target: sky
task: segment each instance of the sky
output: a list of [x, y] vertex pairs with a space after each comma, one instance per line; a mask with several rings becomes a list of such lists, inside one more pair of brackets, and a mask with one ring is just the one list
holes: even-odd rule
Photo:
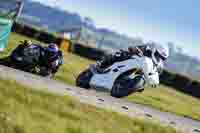
[[199, 15], [200, 11], [199, 4], [200, 6], [200, 0], [33, 0], [35, 1], [39, 1], [42, 3], [47, 4], [73, 12], [79, 13], [82, 16], [87, 16], [93, 19], [98, 28], [107, 28], [132, 37], [142, 37], [146, 41], [151, 40], [156, 41], [162, 44], [166, 44], [169, 42], [173, 42], [177, 45], [183, 48], [183, 50], [191, 55], [195, 56], [200, 57], [200, 19]]

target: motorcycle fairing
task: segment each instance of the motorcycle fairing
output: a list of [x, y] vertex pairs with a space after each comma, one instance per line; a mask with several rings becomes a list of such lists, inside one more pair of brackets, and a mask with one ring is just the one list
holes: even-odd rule
[[[157, 72], [156, 71], [156, 67], [154, 67], [154, 65], [151, 59], [147, 57], [141, 57], [135, 56], [131, 59], [129, 59], [121, 62], [117, 62], [108, 68], [110, 71], [106, 73], [101, 74], [95, 73], [92, 78], [90, 82], [90, 86], [97, 89], [100, 88], [109, 89], [107, 90], [111, 91], [114, 84], [117, 78], [122, 74], [133, 69], [142, 69], [145, 78], [149, 84], [159, 84], [159, 76]], [[148, 80], [152, 80], [153, 81], [148, 81]]]

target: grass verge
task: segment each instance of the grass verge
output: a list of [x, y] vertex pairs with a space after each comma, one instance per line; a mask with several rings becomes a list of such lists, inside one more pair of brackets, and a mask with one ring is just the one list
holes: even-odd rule
[[0, 132], [3, 133], [178, 133], [173, 128], [161, 126], [156, 123], [152, 123], [142, 120], [135, 119], [131, 119], [126, 116], [115, 113], [84, 104], [82, 104], [66, 96], [58, 96], [44, 92], [35, 91], [24, 86], [20, 85], [13, 81], [0, 80]]
[[141, 104], [147, 105], [153, 107], [162, 111], [170, 112], [178, 114], [178, 115], [188, 117], [193, 119], [200, 120], [200, 100], [191, 96], [189, 96], [173, 89], [162, 85], [161, 85], [157, 88], [146, 88], [144, 92], [140, 94], [141, 93], [136, 93], [132, 95], [130, 95], [127, 99], [128, 101]]

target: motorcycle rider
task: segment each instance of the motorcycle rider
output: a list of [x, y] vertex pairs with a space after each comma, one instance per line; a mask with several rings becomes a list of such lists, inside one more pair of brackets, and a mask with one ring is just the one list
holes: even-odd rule
[[[56, 73], [58, 69], [63, 63], [63, 57], [62, 53], [59, 49], [57, 45], [53, 43], [51, 43], [46, 47], [41, 46], [43, 45], [33, 43], [31, 40], [23, 40], [19, 46], [15, 49], [13, 53], [17, 53], [21, 55], [23, 55], [27, 57], [27, 63], [30, 63], [30, 67], [33, 62], [37, 62], [41, 67], [44, 70], [52, 70], [52, 73]], [[11, 58], [15, 59], [16, 54], [12, 54], [11, 57]]]
[[152, 59], [152, 60], [154, 64], [157, 68], [160, 74], [163, 69], [163, 62], [167, 59], [169, 55], [169, 51], [167, 47], [153, 43], [147, 43], [147, 44], [139, 46], [135, 46], [135, 47], [130, 46], [128, 49], [128, 51], [122, 50], [116, 52], [116, 53], [105, 56], [101, 61], [97, 62], [96, 70], [101, 73], [102, 71], [103, 73], [105, 69], [110, 66], [114, 63], [119, 61], [123, 61], [129, 59], [134, 55], [142, 56], [146, 56]]
[[56, 73], [59, 68], [63, 63], [63, 55], [61, 49], [60, 51], [57, 45], [58, 44], [52, 43], [51, 43], [46, 47], [44, 49], [44, 53], [42, 63], [43, 61], [43, 67], [44, 65], [47, 69], [51, 69], [52, 71], [52, 73]]

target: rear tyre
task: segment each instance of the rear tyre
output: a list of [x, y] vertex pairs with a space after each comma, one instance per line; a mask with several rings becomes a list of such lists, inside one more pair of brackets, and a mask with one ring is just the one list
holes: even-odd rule
[[90, 87], [89, 83], [93, 75], [93, 73], [88, 69], [84, 71], [80, 74], [79, 75], [76, 80], [76, 86], [87, 89], [91, 88]]
[[134, 92], [136, 92], [144, 89], [145, 80], [142, 76], [138, 76], [133, 79], [126, 77], [120, 79], [116, 81], [111, 91], [111, 96], [118, 98], [126, 97], [127, 96]]

